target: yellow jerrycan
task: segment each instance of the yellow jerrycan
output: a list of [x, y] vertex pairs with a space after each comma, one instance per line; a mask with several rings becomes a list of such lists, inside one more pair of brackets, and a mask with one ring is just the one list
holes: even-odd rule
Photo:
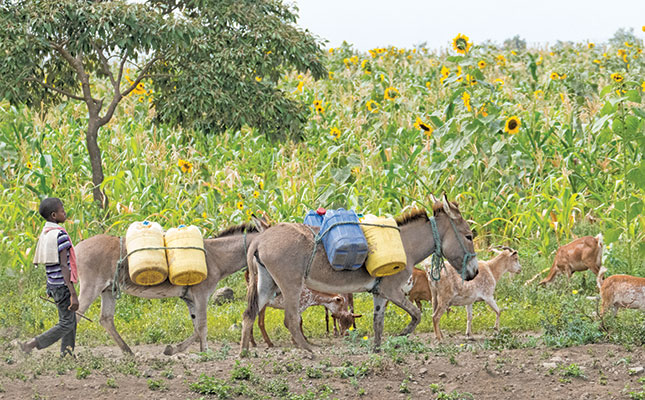
[[[399, 230], [387, 226], [397, 227], [396, 221], [392, 218], [380, 217], [367, 214], [361, 222], [374, 225], [361, 225], [368, 244], [368, 253], [366, 261], [366, 268], [369, 274], [375, 277], [380, 277], [393, 275], [403, 270], [406, 265], [407, 259], [402, 242]], [[386, 226], [373, 226], [375, 225], [384, 225]]]
[[158, 223], [147, 221], [135, 222], [130, 225], [126, 234], [126, 248], [128, 255], [129, 274], [131, 280], [138, 285], [155, 285], [165, 281], [168, 275], [168, 266], [164, 249], [164, 242], [163, 230]]
[[171, 228], [166, 232], [165, 237], [166, 252], [169, 268], [169, 276], [170, 282], [174, 285], [194, 285], [203, 281], [207, 276], [207, 267], [204, 251], [199, 249], [204, 249], [204, 244], [202, 235], [199, 229], [195, 226], [189, 226], [181, 225], [177, 228]]

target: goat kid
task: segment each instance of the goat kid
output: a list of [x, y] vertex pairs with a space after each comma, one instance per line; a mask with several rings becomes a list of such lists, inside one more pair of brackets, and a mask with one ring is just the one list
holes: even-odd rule
[[[500, 316], [500, 310], [495, 301], [494, 294], [497, 283], [505, 272], [516, 273], [522, 271], [517, 251], [506, 247], [494, 258], [488, 261], [479, 260], [479, 274], [472, 281], [463, 281], [461, 277], [454, 269], [447, 265], [440, 280], [436, 281], [426, 278], [428, 280], [432, 296], [433, 314], [433, 325], [437, 340], [441, 340], [442, 336], [439, 326], [441, 316], [452, 306], [466, 306], [467, 312], [467, 327], [466, 334], [469, 338], [472, 334], [472, 316], [473, 302], [483, 301], [491, 307], [496, 314], [495, 330], [499, 330]], [[426, 269], [426, 276], [430, 275], [431, 261], [429, 257], [420, 264]]]
[[[355, 323], [355, 319], [363, 315], [348, 311], [348, 304], [347, 295], [335, 294], [329, 294], [313, 290], [305, 286], [301, 294], [299, 308], [300, 313], [304, 312], [308, 307], [321, 305], [332, 315], [335, 323], [337, 319], [342, 333]], [[258, 313], [258, 325], [267, 346], [272, 347], [274, 346], [269, 337], [265, 327], [265, 312], [267, 307], [279, 309], [284, 309], [284, 303], [282, 295], [278, 294]], [[251, 335], [251, 344], [256, 347], [256, 343]], [[245, 278], [248, 285], [248, 269], [245, 273]], [[302, 332], [302, 319], [299, 326]]]
[[566, 273], [570, 280], [572, 272], [590, 270], [597, 276], [597, 285], [601, 285], [598, 277], [602, 262], [603, 244], [603, 238], [601, 233], [595, 237], [587, 236], [579, 238], [559, 248], [556, 253], [549, 275], [538, 284], [544, 286], [555, 278], [558, 273]]
[[[353, 314], [354, 310], [353, 293], [348, 293], [346, 294], [337, 294], [343, 297], [348, 307], [349, 312]], [[339, 335], [338, 327], [340, 323], [339, 318], [332, 315], [334, 333], [335, 337]], [[325, 308], [325, 313], [326, 331], [328, 335], [330, 333], [329, 324], [329, 316], [330, 312], [328, 308]], [[346, 330], [341, 328], [340, 332], [346, 335]], [[356, 325], [355, 320], [352, 324], [352, 328], [356, 329]]]
[[604, 273], [608, 270], [603, 266], [599, 272], [597, 281], [600, 291], [601, 301], [602, 299], [600, 314], [602, 315], [610, 309], [615, 316], [618, 308], [624, 308], [639, 309], [645, 311], [645, 278], [626, 275], [612, 275], [603, 281]]

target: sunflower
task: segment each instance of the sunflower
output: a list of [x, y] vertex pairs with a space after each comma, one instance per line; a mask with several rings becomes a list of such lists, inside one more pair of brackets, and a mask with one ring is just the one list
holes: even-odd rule
[[545, 93], [541, 90], [536, 90], [534, 93], [534, 98], [537, 99], [543, 98], [544, 94]]
[[368, 100], [366, 104], [366, 106], [369, 112], [372, 113], [377, 113], [379, 110], [379, 106], [380, 106], [378, 102], [372, 100]]
[[560, 75], [556, 72], [552, 72], [550, 75], [550, 77], [552, 80], [556, 80], [560, 79]]
[[589, 48], [587, 49], [592, 49], [596, 46], [595, 45], [593, 42], [589, 42], [591, 43], [588, 43], [587, 47]]
[[254, 198], [258, 198], [260, 195], [259, 191], [255, 190], [254, 190], [252, 195], [253, 195]]
[[496, 57], [496, 62], [499, 66], [503, 66], [502, 67], [506, 65], [506, 59], [504, 55], [501, 54]]
[[260, 181], [258, 185], [260, 189], [260, 190], [264, 190], [264, 181]]
[[414, 126], [416, 129], [424, 131], [424, 135], [430, 136], [432, 133], [434, 129], [431, 125], [424, 122], [418, 117], [417, 116]]
[[236, 203], [236, 208], [240, 210], [243, 210], [244, 208], [244, 202], [241, 200]]
[[293, 93], [300, 92], [304, 91], [303, 90], [304, 83], [303, 81], [299, 81], [297, 86]]
[[543, 57], [541, 54], [540, 56], [536, 62], [536, 65], [541, 65], [543, 61]]
[[503, 79], [498, 78], [494, 80], [493, 83], [497, 84], [501, 87], [502, 86], [504, 86], [505, 82], [504, 83]]
[[487, 65], [485, 61], [484, 60], [480, 60], [477, 65], [480, 69], [484, 69], [486, 66]]
[[193, 164], [191, 162], [181, 159], [179, 159], [177, 164], [180, 168], [183, 173], [189, 173], [191, 172], [193, 168]]
[[475, 77], [470, 75], [471, 74], [467, 74], [466, 77], [466, 82], [471, 86], [473, 86], [477, 84], [477, 81]]
[[469, 111], [473, 110], [472, 109], [470, 102], [470, 99], [471, 97], [469, 93], [464, 91], [462, 98], [464, 105], [467, 109]]
[[396, 88], [392, 87], [389, 87], [385, 90], [384, 95], [385, 99], [388, 100], [393, 100], [397, 97], [399, 96], [399, 92]]
[[[27, 168], [31, 170], [32, 168], [33, 170], [33, 164], [31, 162], [27, 161], [25, 165], [26, 167]], [[643, 87], [645, 88], [645, 82]]]
[[643, 92], [645, 92], [645, 81], [644, 81], [641, 86]]
[[615, 82], [619, 83], [623, 81], [624, 79], [624, 77], [619, 73], [613, 73], [612, 75], [611, 73], [611, 77]]
[[521, 125], [520, 119], [516, 116], [512, 116], [506, 120], [504, 131], [510, 134], [515, 134], [519, 132], [520, 125]]
[[426, 88], [429, 90], [431, 90], [431, 83], [432, 82], [428, 81], [425, 83]]
[[487, 103], [480, 107], [479, 112], [483, 117], [487, 117], [488, 116]]
[[333, 80], [334, 78], [334, 72], [330, 71], [328, 73], [329, 80]]
[[340, 137], [341, 133], [339, 129], [336, 127], [332, 127], [330, 130], [330, 135], [334, 138], [332, 139], [336, 140]]
[[262, 81], [262, 77], [258, 76], [256, 76], [255, 79], [257, 82], [261, 82]]
[[459, 53], [460, 54], [465, 54], [468, 52], [472, 45], [472, 43], [468, 42], [469, 38], [463, 34], [459, 33], [453, 40], [452, 45], [453, 45], [453, 49]]

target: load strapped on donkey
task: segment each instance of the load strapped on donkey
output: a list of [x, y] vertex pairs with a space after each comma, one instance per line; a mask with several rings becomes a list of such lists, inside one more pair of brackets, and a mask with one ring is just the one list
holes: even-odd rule
[[125, 239], [130, 278], [135, 284], [147, 286], [157, 285], [168, 279], [174, 285], [186, 286], [198, 284], [207, 278], [207, 270], [203, 238], [201, 233], [197, 227], [181, 225], [177, 228], [171, 228], [165, 233], [158, 223], [147, 221], [132, 223], [127, 231]]

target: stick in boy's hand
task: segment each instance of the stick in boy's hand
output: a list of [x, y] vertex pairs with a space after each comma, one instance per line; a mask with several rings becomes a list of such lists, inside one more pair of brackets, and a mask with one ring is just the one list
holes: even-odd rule
[[[93, 323], [93, 320], [92, 320], [84, 315], [77, 311], [76, 310], [76, 314], [82, 318], [83, 318]], [[42, 296], [38, 296], [43, 300], [49, 302], [53, 304], [55, 304], [57, 303], [53, 301], [48, 298], [41, 295]]]

